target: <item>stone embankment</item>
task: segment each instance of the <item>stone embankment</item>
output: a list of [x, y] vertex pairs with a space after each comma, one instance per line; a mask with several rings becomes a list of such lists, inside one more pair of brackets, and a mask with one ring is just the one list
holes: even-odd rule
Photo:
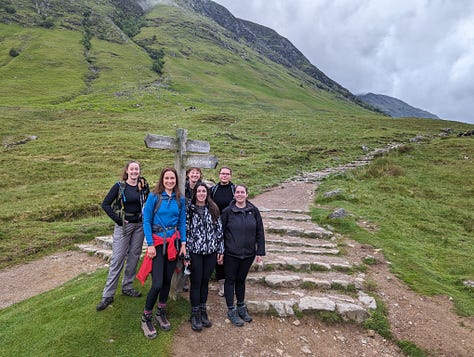
[[[363, 257], [346, 254], [347, 246], [343, 238], [311, 221], [309, 209], [319, 182], [331, 174], [340, 173], [368, 164], [374, 157], [396, 147], [391, 146], [371, 152], [354, 162], [333, 168], [312, 173], [304, 173], [273, 188], [251, 200], [260, 210], [264, 221], [266, 238], [266, 255], [261, 264], [254, 264], [249, 274], [246, 297], [249, 310], [255, 313], [268, 313], [283, 316], [290, 316], [309, 313], [316, 314], [332, 314], [347, 321], [363, 322], [369, 315], [370, 310], [376, 307], [375, 300], [364, 292], [365, 275], [361, 269]], [[111, 236], [107, 237], [97, 237], [94, 243], [78, 245], [81, 249], [107, 259], [111, 256]]]

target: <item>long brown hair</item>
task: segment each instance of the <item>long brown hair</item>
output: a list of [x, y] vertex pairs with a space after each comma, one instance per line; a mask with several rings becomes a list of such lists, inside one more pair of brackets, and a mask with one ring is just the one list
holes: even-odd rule
[[205, 202], [208, 206], [210, 212], [214, 222], [218, 219], [220, 215], [220, 211], [217, 205], [213, 200], [210, 195], [210, 191], [208, 187], [205, 183], [201, 182], [200, 182], [196, 184], [191, 202], [192, 204], [196, 204], [196, 199], [197, 189], [200, 187], [205, 187], [207, 193]]
[[176, 195], [176, 199], [179, 200], [181, 199], [181, 193], [179, 187], [179, 180], [177, 172], [175, 168], [171, 167], [164, 167], [160, 175], [160, 179], [159, 180], [155, 186], [152, 191], [155, 195], [161, 195], [165, 190], [164, 184], [163, 181], [165, 173], [169, 171], [173, 172], [175, 176], [176, 180], [176, 184], [172, 191], [174, 191]]

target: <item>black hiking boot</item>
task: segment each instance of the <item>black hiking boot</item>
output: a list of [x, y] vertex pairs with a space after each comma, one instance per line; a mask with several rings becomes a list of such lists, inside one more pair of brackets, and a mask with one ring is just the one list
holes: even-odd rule
[[96, 305], [96, 309], [97, 311], [101, 311], [107, 308], [107, 306], [111, 304], [114, 300], [114, 298], [112, 297], [103, 297], [101, 301]]
[[242, 320], [246, 322], [250, 322], [252, 321], [252, 317], [248, 314], [248, 310], [246, 305], [244, 304], [242, 305], [237, 305], [237, 310], [238, 314]]
[[201, 311], [198, 309], [194, 309], [193, 307], [193, 309], [190, 320], [192, 329], [195, 331], [201, 331], [203, 326], [202, 324], [201, 317]]
[[202, 326], [208, 328], [212, 326], [212, 322], [209, 320], [207, 312], [207, 309], [205, 305], [201, 305], [200, 307], [201, 317]]
[[123, 290], [122, 289], [122, 294], [126, 296], [133, 297], [140, 297], [142, 296], [141, 292], [138, 291], [132, 288], [133, 289]]
[[244, 322], [239, 315], [237, 310], [234, 306], [233, 308], [229, 309], [227, 315], [227, 316], [231, 323], [235, 325], [235, 326], [242, 327], [244, 324]]

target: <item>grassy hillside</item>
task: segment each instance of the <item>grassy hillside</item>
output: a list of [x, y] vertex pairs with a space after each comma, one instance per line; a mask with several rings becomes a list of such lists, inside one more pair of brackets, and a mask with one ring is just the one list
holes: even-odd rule
[[[429, 295], [440, 294], [449, 296], [454, 299], [458, 313], [467, 316], [474, 315], [474, 290], [464, 285], [463, 281], [474, 280], [474, 266], [468, 263], [474, 258], [474, 176], [474, 140], [470, 138], [433, 139], [430, 143], [408, 145], [382, 158], [378, 158], [368, 167], [326, 180], [320, 187], [317, 202], [324, 207], [343, 207], [355, 215], [340, 223], [340, 227], [348, 236], [382, 249], [386, 257], [392, 263], [393, 271], [416, 291]], [[338, 223], [326, 219], [328, 209], [316, 209], [313, 214], [319, 221], [333, 225]], [[330, 198], [324, 198], [322, 193], [336, 189], [340, 190], [340, 195]], [[370, 230], [358, 226], [371, 226]], [[369, 222], [363, 225], [359, 222]]]
[[[145, 27], [131, 40], [106, 17], [112, 12], [113, 5], [106, 0], [98, 2], [52, 2], [53, 27], [39, 26], [44, 18], [36, 16], [30, 1], [11, 2], [17, 12], [12, 15], [1, 9], [3, 18], [11, 21], [0, 25], [0, 113], [2, 149], [0, 153], [0, 185], [3, 195], [0, 205], [0, 268], [20, 262], [111, 232], [112, 224], [99, 207], [103, 197], [116, 180], [125, 162], [133, 158], [142, 162], [144, 175], [154, 184], [162, 166], [174, 164], [171, 152], [146, 149], [143, 140], [147, 133], [175, 136], [176, 128], [187, 128], [189, 138], [210, 141], [212, 153], [218, 156], [221, 165], [231, 165], [235, 171], [234, 181], [247, 183], [254, 194], [300, 172], [341, 164], [362, 155], [362, 144], [372, 148], [381, 147], [390, 142], [406, 142], [416, 135], [437, 136], [442, 128], [450, 127], [456, 132], [473, 128], [468, 124], [424, 119], [394, 120], [369, 111], [333, 93], [313, 86], [305, 74], [276, 65], [229, 36], [226, 31], [211, 21], [188, 10], [172, 6], [158, 6], [146, 15]], [[89, 47], [84, 44], [85, 29], [83, 12], [90, 8], [96, 21]], [[149, 55], [150, 50], [161, 50], [165, 53], [163, 76], [152, 70], [153, 59]], [[217, 179], [217, 170], [205, 170], [206, 179]], [[32, 135], [39, 137], [21, 145], [15, 144]], [[12, 57], [10, 49], [14, 49], [20, 54]], [[74, 6], [79, 6], [82, 12], [73, 12]]]

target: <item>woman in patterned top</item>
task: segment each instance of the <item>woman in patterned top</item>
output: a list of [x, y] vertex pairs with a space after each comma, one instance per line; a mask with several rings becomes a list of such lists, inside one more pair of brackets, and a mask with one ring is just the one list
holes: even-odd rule
[[192, 308], [191, 321], [192, 330], [199, 331], [204, 327], [211, 327], [212, 323], [208, 318], [206, 306], [208, 294], [208, 286], [211, 275], [218, 260], [222, 261], [223, 254], [224, 250], [222, 226], [219, 215], [219, 208], [210, 197], [210, 193], [208, 187], [202, 182], [196, 185], [192, 199], [187, 209], [186, 220], [186, 250], [189, 254], [191, 263], [191, 278], [190, 299]]

